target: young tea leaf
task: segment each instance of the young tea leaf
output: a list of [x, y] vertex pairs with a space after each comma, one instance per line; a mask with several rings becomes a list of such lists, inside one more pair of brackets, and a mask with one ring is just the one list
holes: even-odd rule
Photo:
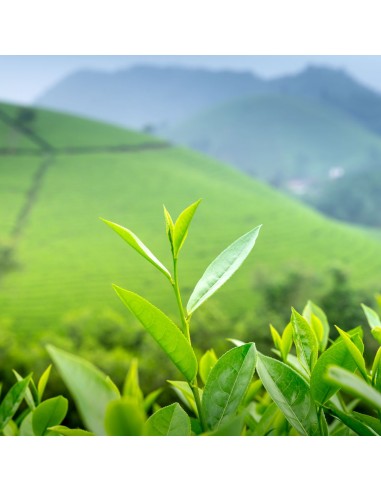
[[142, 391], [139, 384], [138, 365], [138, 361], [136, 358], [132, 358], [130, 365], [129, 370], [126, 377], [123, 388], [123, 396], [129, 396], [136, 399], [137, 402], [143, 403], [143, 399], [144, 399]]
[[234, 348], [225, 353], [217, 362], [210, 372], [204, 390], [202, 401], [203, 410], [206, 417], [206, 423], [209, 429], [214, 429], [219, 427], [225, 418], [230, 415], [234, 414], [243, 399], [252, 379], [254, 372], [257, 358], [255, 344], [249, 343], [238, 347]]
[[321, 332], [320, 326], [315, 322], [315, 330], [317, 330], [321, 333], [320, 337], [318, 336], [319, 345], [319, 349], [322, 353], [324, 351], [327, 345], [329, 337], [330, 331], [330, 327], [326, 316], [323, 310], [318, 306], [309, 300], [303, 311], [303, 315], [312, 326], [313, 315], [319, 319], [323, 331]]
[[380, 318], [376, 312], [372, 309], [363, 304], [362, 303], [362, 307], [367, 318], [367, 320], [371, 328], [371, 332], [374, 338], [381, 344], [381, 322]]
[[106, 408], [110, 401], [121, 398], [115, 386], [106, 375], [89, 362], [79, 357], [52, 346], [48, 346], [47, 350], [54, 362], [61, 376], [72, 395], [83, 421], [88, 429], [97, 435], [105, 435], [104, 419]]
[[364, 359], [362, 354], [358, 348], [353, 342], [348, 334], [336, 326], [340, 336], [345, 344], [347, 348], [354, 360], [361, 374], [366, 381], [368, 381], [368, 378]]
[[143, 434], [145, 418], [145, 414], [141, 405], [133, 398], [125, 396], [119, 399], [111, 401], [107, 406], [105, 415], [104, 426], [108, 435], [111, 436], [138, 436]]
[[52, 365], [49, 365], [40, 378], [37, 387], [39, 399], [41, 401], [43, 397], [44, 392], [50, 375]]
[[85, 437], [94, 436], [94, 434], [90, 432], [78, 428], [76, 429], [71, 429], [65, 426], [57, 425], [58, 426], [53, 426], [49, 428], [49, 430], [57, 433], [63, 436], [81, 436]]
[[133, 232], [124, 227], [117, 224], [101, 218], [101, 220], [116, 232], [134, 249], [142, 256], [164, 274], [167, 278], [171, 280], [171, 275], [169, 271], [144, 244]]
[[142, 324], [180, 371], [189, 382], [194, 380], [197, 374], [197, 362], [196, 357], [190, 344], [178, 327], [161, 311], [139, 295], [114, 285], [113, 287], [122, 301], [134, 315]]
[[20, 405], [26, 394], [30, 380], [31, 380], [31, 375], [28, 375], [27, 377], [20, 381], [14, 384], [5, 396], [0, 405], [0, 431], [2, 431], [8, 423], [13, 417]]
[[[337, 365], [346, 369], [351, 372], [355, 372], [357, 365], [350, 353], [343, 340], [340, 340], [328, 348], [319, 358], [312, 372], [310, 382], [312, 396], [318, 404], [323, 405], [339, 390], [339, 386], [331, 383], [325, 377], [327, 368], [332, 365]], [[359, 346], [361, 346], [361, 340], [359, 335], [353, 335], [353, 342]]]
[[295, 371], [287, 365], [275, 359], [260, 354], [258, 355], [257, 370], [259, 375], [265, 388], [275, 403], [284, 415], [290, 424], [302, 435], [319, 435], [319, 421], [315, 405], [310, 394], [310, 389], [307, 382]]
[[329, 411], [332, 414], [349, 428], [354, 431], [357, 435], [362, 436], [373, 436], [378, 435], [374, 430], [365, 423], [358, 419], [357, 419], [352, 415], [348, 413], [343, 412], [338, 409], [332, 407]]
[[173, 233], [173, 248], [174, 258], [177, 258], [181, 248], [186, 238], [191, 221], [201, 200], [199, 200], [192, 204], [183, 211], [179, 216], [174, 226]]
[[192, 313], [226, 282], [238, 269], [249, 254], [254, 246], [261, 226], [258, 226], [241, 237], [233, 243], [226, 249], [210, 264], [197, 284], [187, 304], [187, 309], [188, 315]]
[[336, 366], [331, 366], [328, 370], [326, 377], [332, 382], [340, 386], [339, 387], [353, 396], [357, 397], [366, 402], [372, 407], [378, 409], [376, 410], [381, 411], [381, 393], [370, 386], [362, 379], [346, 370]]
[[182, 402], [198, 417], [198, 412], [193, 393], [187, 382], [181, 381], [173, 381], [169, 380], [167, 381], [173, 388], [173, 389]]
[[377, 352], [374, 359], [372, 367], [372, 385], [379, 391], [381, 391], [381, 347], [380, 347]]
[[165, 206], [163, 206], [164, 208], [164, 215], [166, 226], [166, 231], [171, 247], [173, 253], [173, 236], [174, 224], [171, 216]]
[[152, 415], [147, 421], [145, 427], [145, 433], [150, 436], [189, 436], [191, 433], [191, 422], [189, 417], [185, 411], [181, 407], [177, 402], [161, 409]]
[[148, 412], [156, 401], [157, 399], [163, 391], [162, 387], [158, 389], [153, 391], [147, 395], [144, 399], [143, 403], [143, 407], [145, 412]]
[[204, 355], [201, 358], [199, 364], [199, 372], [202, 382], [205, 384], [209, 374], [211, 370], [214, 366], [216, 363], [218, 359], [213, 349], [206, 351]]
[[312, 370], [317, 360], [318, 352], [318, 342], [314, 331], [304, 317], [300, 315], [297, 311], [292, 308], [291, 322], [293, 327], [293, 336], [298, 359], [308, 373]]
[[62, 396], [58, 396], [44, 401], [33, 411], [32, 424], [34, 435], [39, 436], [43, 436], [47, 432], [49, 427], [59, 425], [65, 417], [68, 409], [68, 400]]

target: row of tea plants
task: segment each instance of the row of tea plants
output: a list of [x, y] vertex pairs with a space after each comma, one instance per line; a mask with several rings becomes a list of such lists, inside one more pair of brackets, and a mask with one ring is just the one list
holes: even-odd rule
[[[51, 345], [47, 346], [47, 351], [73, 398], [83, 423], [83, 429], [73, 429], [62, 425], [68, 411], [68, 401], [62, 395], [43, 400], [51, 369], [50, 365], [37, 382], [31, 374], [25, 377], [14, 371], [16, 382], [0, 401], [0, 434], [7, 436], [68, 436], [119, 435], [179, 436], [202, 435], [222, 436], [239, 435], [257, 436], [264, 435], [353, 435], [372, 436], [381, 435], [381, 346], [377, 352], [370, 368], [365, 364], [363, 333], [361, 326], [346, 332], [336, 326], [338, 336], [333, 341], [330, 337], [330, 328], [325, 313], [310, 300], [301, 314], [292, 308], [290, 321], [281, 333], [270, 325], [275, 357], [267, 356], [258, 351], [255, 343], [229, 339], [234, 346], [219, 358], [211, 348], [197, 361], [191, 339], [192, 314], [237, 271], [253, 248], [260, 230], [259, 226], [240, 237], [220, 254], [206, 269], [185, 306], [179, 285], [178, 260], [192, 220], [200, 200], [184, 210], [174, 222], [164, 206], [167, 237], [170, 245], [173, 263], [171, 270], [164, 266], [133, 232], [111, 221], [103, 220], [143, 257], [162, 273], [171, 285], [178, 306], [180, 323], [176, 323], [146, 299], [135, 293], [114, 285], [114, 289], [121, 300], [158, 344], [182, 375], [182, 380], [166, 382], [174, 389], [178, 401], [162, 408], [158, 403], [162, 387], [145, 396], [140, 388], [137, 360], [133, 360], [121, 390], [101, 371], [84, 359]], [[375, 340], [381, 345], [381, 321], [375, 310], [362, 305]]]

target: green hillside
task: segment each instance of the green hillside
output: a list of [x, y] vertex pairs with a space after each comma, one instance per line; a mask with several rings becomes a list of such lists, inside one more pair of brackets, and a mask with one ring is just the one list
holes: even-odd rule
[[[40, 328], [57, 324], [69, 313], [85, 308], [95, 309], [108, 306], [125, 313], [111, 288], [113, 282], [142, 294], [169, 311], [175, 312], [174, 306], [166, 304], [170, 289], [160, 274], [132, 251], [97, 218], [101, 216], [130, 227], [166, 265], [169, 259], [162, 214], [162, 203], [166, 205], [173, 215], [200, 196], [203, 200], [184, 249], [180, 270], [187, 293], [200, 276], [209, 262], [229, 243], [254, 226], [264, 224], [254, 252], [234, 279], [214, 297], [228, 318], [255, 312], [259, 293], [253, 289], [253, 277], [258, 270], [265, 268], [275, 276], [293, 262], [304, 268], [321, 272], [334, 262], [346, 265], [356, 286], [372, 288], [380, 284], [381, 258], [379, 241], [362, 231], [329, 220], [287, 197], [225, 165], [197, 153], [183, 149], [166, 147], [146, 136], [81, 119], [37, 110], [34, 129], [52, 148], [34, 156], [9, 155], [0, 157], [0, 244], [11, 249], [13, 268], [0, 271], [0, 294], [1, 318], [16, 318], [18, 327]], [[78, 152], [64, 153], [61, 149], [78, 146]], [[17, 109], [1, 106], [11, 117]], [[100, 143], [111, 148], [95, 150]]]
[[346, 114], [333, 108], [311, 100], [285, 95], [261, 95], [230, 102], [199, 114], [171, 131], [167, 136], [178, 143], [186, 145], [233, 164], [248, 173], [280, 186], [286, 186], [291, 179], [304, 179], [311, 185], [327, 178], [331, 168], [341, 168], [345, 171], [381, 163], [381, 140]]

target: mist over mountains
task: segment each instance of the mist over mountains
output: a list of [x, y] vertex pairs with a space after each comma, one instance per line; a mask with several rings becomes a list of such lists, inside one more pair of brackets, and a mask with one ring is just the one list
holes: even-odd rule
[[[49, 89], [35, 101], [38, 106], [80, 115], [157, 135], [225, 161], [253, 176], [300, 197], [325, 213], [343, 220], [378, 225], [379, 195], [371, 181], [377, 181], [381, 166], [381, 95], [359, 83], [343, 70], [311, 66], [299, 73], [267, 80], [259, 77], [251, 72], [221, 71], [187, 68], [178, 66], [164, 67], [145, 65], [109, 73], [92, 70], [74, 72]], [[356, 194], [356, 207], [350, 206], [353, 187], [343, 183], [354, 184], [359, 173], [362, 177], [362, 192]], [[348, 206], [342, 207], [343, 199], [343, 189], [348, 195], [344, 201]]]

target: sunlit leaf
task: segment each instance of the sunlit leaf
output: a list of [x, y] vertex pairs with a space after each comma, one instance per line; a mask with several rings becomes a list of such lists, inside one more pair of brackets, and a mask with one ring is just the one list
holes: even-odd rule
[[[319, 349], [322, 353], [324, 351], [327, 345], [329, 337], [330, 331], [330, 327], [326, 316], [323, 310], [318, 306], [309, 300], [303, 311], [303, 315], [312, 326], [312, 321], [313, 317], [312, 315], [316, 316], [319, 320], [321, 324], [323, 331], [320, 338], [318, 336], [319, 345]], [[314, 329], [320, 332], [320, 327], [315, 323]]]
[[188, 315], [192, 313], [226, 282], [238, 269], [249, 254], [254, 246], [261, 226], [258, 226], [241, 237], [233, 243], [226, 249], [210, 264], [197, 284], [189, 299], [187, 306]]
[[318, 342], [314, 331], [304, 317], [299, 314], [296, 310], [292, 308], [291, 322], [293, 327], [293, 336], [298, 359], [308, 373], [312, 370], [317, 360], [318, 352]]
[[348, 334], [336, 326], [340, 336], [345, 344], [347, 348], [354, 360], [360, 372], [365, 380], [368, 381], [368, 377], [365, 364], [365, 361], [362, 354], [358, 348], [353, 342]]
[[381, 393], [369, 385], [362, 379], [346, 370], [336, 366], [331, 366], [328, 370], [326, 378], [338, 385], [345, 391], [354, 396], [359, 398], [370, 405], [372, 407], [380, 411], [381, 409]]
[[115, 386], [106, 375], [89, 362], [79, 357], [52, 346], [48, 346], [47, 349], [76, 404], [83, 421], [88, 429], [97, 435], [105, 435], [104, 419], [106, 408], [110, 401], [121, 398]]
[[216, 363], [218, 359], [213, 349], [206, 351], [204, 355], [201, 358], [199, 362], [199, 372], [202, 382], [205, 384], [209, 374], [211, 370], [214, 366]]
[[136, 399], [138, 402], [143, 403], [143, 399], [144, 399], [142, 391], [139, 384], [138, 365], [138, 359], [134, 357], [131, 361], [129, 369], [124, 383], [123, 390], [123, 396], [129, 396]]
[[308, 384], [299, 374], [286, 364], [275, 359], [260, 354], [258, 355], [257, 370], [259, 375], [266, 390], [267, 390], [274, 402], [282, 412], [291, 425], [302, 435], [318, 435], [320, 431], [318, 417], [315, 405], [311, 396]]
[[168, 270], [144, 244], [133, 232], [126, 228], [117, 224], [101, 218], [101, 220], [116, 232], [136, 251], [159, 270], [169, 279], [171, 279], [171, 275]]
[[49, 365], [40, 378], [37, 387], [39, 399], [41, 401], [43, 397], [44, 392], [50, 375], [52, 365]]
[[141, 405], [133, 398], [126, 396], [119, 399], [111, 401], [107, 406], [105, 414], [104, 426], [108, 435], [113, 436], [138, 436], [143, 434], [145, 419], [145, 414]]
[[46, 400], [39, 404], [35, 410], [33, 411], [32, 422], [33, 431], [36, 436], [44, 436], [49, 427], [58, 425], [62, 422], [66, 415], [68, 408], [68, 400], [61, 396], [57, 396], [57, 397]]
[[90, 432], [78, 428], [76, 429], [72, 429], [65, 426], [59, 425], [55, 426], [53, 426], [48, 429], [52, 431], [53, 431], [63, 436], [81, 436], [85, 437], [94, 436], [94, 434]]
[[31, 375], [29, 375], [22, 380], [15, 383], [8, 392], [5, 396], [0, 405], [0, 431], [2, 431], [7, 424], [13, 417], [18, 409], [26, 394], [29, 383], [31, 379]]
[[174, 403], [174, 404], [164, 407], [152, 415], [147, 421], [145, 427], [147, 435], [154, 436], [189, 436], [191, 432], [191, 422], [189, 417], [185, 411], [181, 407], [178, 403]]
[[235, 412], [244, 397], [252, 379], [254, 372], [257, 358], [255, 344], [249, 343], [242, 346], [234, 348], [225, 353], [217, 362], [210, 372], [205, 386], [202, 401], [202, 405], [204, 412], [208, 429], [218, 428], [224, 419]]
[[[322, 405], [327, 401], [338, 391], [339, 387], [326, 379], [325, 375], [328, 367], [332, 365], [336, 365], [344, 368], [351, 372], [355, 371], [357, 366], [343, 340], [339, 340], [339, 342], [332, 345], [320, 356], [312, 372], [310, 381], [311, 393], [316, 402]], [[352, 335], [353, 342], [359, 346], [361, 346], [361, 340], [359, 335]]]
[[178, 327], [161, 311], [142, 297], [132, 292], [126, 290], [114, 285], [113, 287], [122, 301], [134, 315], [142, 324], [180, 371], [189, 382], [193, 381], [197, 374], [198, 367], [196, 357], [190, 344]]
[[177, 258], [180, 250], [186, 238], [191, 221], [201, 200], [198, 201], [192, 204], [183, 211], [178, 217], [174, 226], [173, 233], [173, 247], [174, 257]]

